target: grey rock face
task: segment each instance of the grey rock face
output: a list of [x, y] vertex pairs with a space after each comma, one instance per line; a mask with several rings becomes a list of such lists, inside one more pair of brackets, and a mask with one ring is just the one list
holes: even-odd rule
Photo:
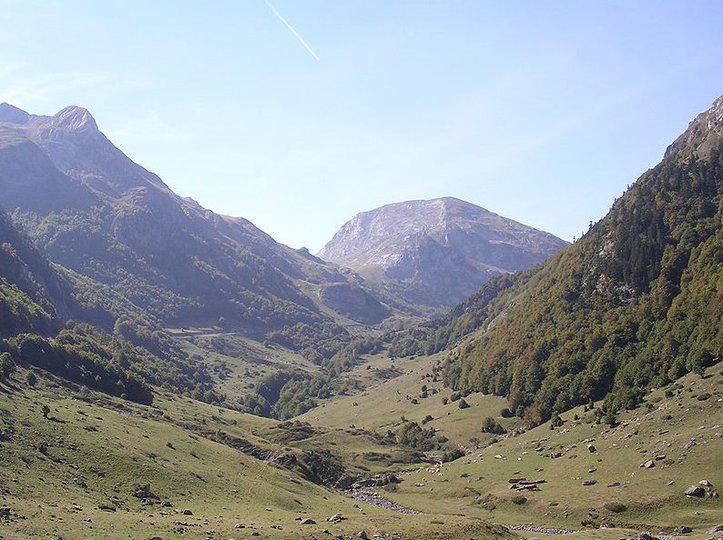
[[470, 203], [449, 197], [439, 199], [410, 201], [387, 205], [371, 211], [360, 213], [342, 227], [318, 254], [320, 258], [354, 269], [369, 278], [383, 283], [393, 292], [412, 302], [434, 307], [447, 307], [455, 305], [496, 274], [518, 271], [543, 261], [567, 245], [564, 241], [552, 235], [503, 217]]

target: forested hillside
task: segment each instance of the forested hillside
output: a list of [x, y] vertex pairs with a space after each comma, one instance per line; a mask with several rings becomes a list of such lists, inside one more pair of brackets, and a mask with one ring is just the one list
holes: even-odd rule
[[459, 317], [431, 335], [436, 339], [462, 334], [476, 328], [484, 329], [480, 337], [462, 345], [459, 358], [450, 364], [446, 378], [454, 389], [483, 391], [508, 396], [512, 409], [536, 424], [577, 404], [606, 397], [605, 407], [611, 418], [617, 410], [634, 406], [651, 386], [664, 384], [694, 370], [700, 371], [720, 358], [723, 352], [723, 219], [722, 181], [723, 165], [723, 97], [710, 110], [698, 116], [669, 149], [661, 163], [641, 176], [584, 237], [525, 278], [506, 283], [498, 296], [481, 295], [478, 306], [466, 305]]
[[176, 195], [159, 177], [130, 160], [103, 135], [88, 110], [71, 106], [52, 116], [32, 115], [6, 104], [0, 104], [0, 202], [13, 219], [54, 262], [105, 287], [107, 292], [119, 295], [165, 325], [215, 325], [262, 335], [286, 328], [287, 338], [301, 337], [291, 329], [300, 324], [316, 326], [338, 336], [344, 334], [344, 323], [378, 324], [402, 304], [389, 296], [370, 291], [356, 275], [320, 261], [304, 250], [295, 250], [276, 242], [245, 219], [215, 214], [192, 200]]

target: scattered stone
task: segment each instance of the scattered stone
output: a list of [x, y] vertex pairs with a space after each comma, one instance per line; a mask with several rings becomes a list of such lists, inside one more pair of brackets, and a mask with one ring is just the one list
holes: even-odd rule
[[641, 464], [640, 467], [648, 468], [654, 468], [655, 466], [655, 462], [652, 460], [647, 460]]
[[236, 523], [234, 527], [236, 529], [242, 529], [246, 527], [244, 523], [238, 522], [240, 523]]
[[597, 482], [597, 480], [593, 479], [586, 479], [588, 480], [584, 480], [582, 483], [583, 486], [591, 486], [596, 484]]
[[712, 487], [712, 483], [710, 481], [706, 480], [702, 480], [698, 483], [702, 486], [708, 487]]
[[596, 448], [593, 444], [589, 444], [588, 443], [587, 448], [590, 453], [594, 453], [598, 450]]
[[327, 519], [328, 522], [335, 523], [341, 522], [342, 520], [346, 519], [342, 514], [338, 513], [337, 513]]
[[300, 522], [301, 525], [312, 525], [316, 524], [316, 520], [315, 522], [314, 520], [309, 518], [304, 518], [306, 519], [302, 519]]
[[685, 491], [685, 495], [691, 497], [702, 497], [706, 494], [704, 488], [699, 485], [694, 485], [690, 487]]
[[692, 528], [688, 526], [679, 526], [675, 528], [676, 535], [677, 534], [688, 534], [694, 531]]
[[368, 536], [366, 532], [363, 530], [362, 530], [357, 533], [357, 537], [363, 540], [368, 540]]
[[193, 514], [192, 510], [188, 509], [184, 509], [182, 512], [183, 515], [193, 515]]
[[621, 483], [616, 481], [617, 482], [612, 482], [607, 484], [607, 487], [617, 487], [621, 485]]

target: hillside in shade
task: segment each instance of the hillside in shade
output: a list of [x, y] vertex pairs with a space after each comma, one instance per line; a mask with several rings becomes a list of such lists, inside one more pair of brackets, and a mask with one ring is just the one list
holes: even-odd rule
[[305, 250], [295, 250], [278, 243], [247, 220], [215, 214], [190, 199], [176, 195], [160, 178], [129, 159], [103, 135], [89, 111], [79, 107], [68, 107], [53, 116], [34, 116], [5, 103], [0, 106], [0, 200], [3, 208], [52, 261], [107, 288], [166, 325], [218, 325], [261, 335], [302, 324], [316, 326], [329, 335], [344, 333], [343, 326], [349, 323], [377, 324], [394, 311], [365, 285], [358, 276], [316, 259]]

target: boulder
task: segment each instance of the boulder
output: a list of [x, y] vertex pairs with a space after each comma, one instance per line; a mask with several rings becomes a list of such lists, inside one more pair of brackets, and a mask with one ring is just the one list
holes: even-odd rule
[[313, 525], [317, 523], [312, 519], [308, 518], [307, 518], [303, 519], [300, 522], [301, 525]]
[[593, 444], [589, 444], [588, 443], [587, 448], [590, 453], [594, 453], [598, 450], [596, 448]]
[[655, 467], [655, 462], [652, 460], [647, 460], [641, 464], [640, 467], [647, 468], [651, 468]]
[[685, 495], [691, 497], [703, 497], [705, 494], [705, 489], [699, 485], [692, 485], [694, 486], [690, 486], [685, 492]]

